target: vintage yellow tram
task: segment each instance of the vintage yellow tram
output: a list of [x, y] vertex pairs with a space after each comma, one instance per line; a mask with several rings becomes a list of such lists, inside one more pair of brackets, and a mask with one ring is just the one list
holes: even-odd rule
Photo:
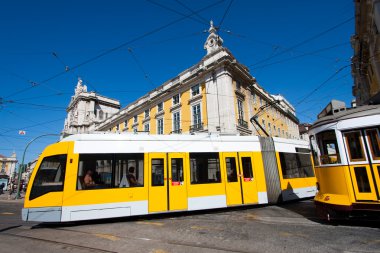
[[[73, 135], [47, 147], [43, 152], [33, 172], [26, 192], [22, 218], [26, 221], [61, 222], [119, 217], [178, 211], [186, 211], [219, 208], [242, 205], [264, 204], [314, 196], [316, 192], [315, 179], [308, 142], [278, 138], [265, 138], [254, 136], [185, 135], [112, 134], [108, 133]], [[89, 174], [93, 183], [89, 185]]]
[[347, 218], [356, 214], [380, 216], [380, 140], [379, 136], [380, 124], [380, 105], [368, 105], [350, 109], [341, 108], [335, 110], [331, 103], [326, 112], [313, 124], [309, 132], [312, 145], [318, 192], [315, 198], [318, 213], [327, 219], [342, 218]]

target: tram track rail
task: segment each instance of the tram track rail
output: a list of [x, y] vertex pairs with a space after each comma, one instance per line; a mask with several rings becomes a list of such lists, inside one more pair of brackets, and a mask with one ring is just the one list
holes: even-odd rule
[[78, 249], [82, 249], [87, 250], [92, 252], [107, 253], [115, 253], [118, 251], [113, 251], [107, 250], [91, 247], [80, 245], [72, 243], [63, 242], [55, 240], [46, 239], [40, 238], [35, 237], [26, 235], [20, 235], [7, 232], [0, 232], [0, 234], [18, 238], [31, 240], [51, 244], [60, 245], [64, 246]]
[[[252, 250], [238, 250], [230, 248], [225, 248], [214, 246], [202, 244], [195, 242], [186, 242], [174, 240], [156, 239], [139, 237], [121, 236], [123, 237], [117, 236], [118, 238], [127, 240], [142, 241], [162, 244], [172, 246], [180, 246], [187, 247], [195, 249], [204, 250], [212, 250], [224, 252], [245, 253], [252, 253]], [[19, 238], [42, 242], [45, 243], [59, 245], [84, 250], [88, 250], [92, 252], [107, 253], [115, 253], [120, 251], [115, 251], [92, 247], [80, 245], [78, 244], [43, 238], [40, 238], [28, 235], [11, 233], [11, 231], [17, 229], [21, 229], [22, 226], [14, 226], [0, 232], [0, 236], [3, 235]], [[66, 232], [90, 235], [98, 235], [96, 234], [72, 229], [62, 228], [54, 228], [44, 227], [44, 229], [64, 231]]]

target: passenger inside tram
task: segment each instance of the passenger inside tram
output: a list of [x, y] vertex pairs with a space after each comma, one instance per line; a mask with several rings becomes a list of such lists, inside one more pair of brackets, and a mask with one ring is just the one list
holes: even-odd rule
[[93, 179], [93, 171], [91, 170], [87, 170], [83, 180], [83, 184], [85, 189], [92, 188], [94, 188], [96, 184], [95, 185], [95, 181]]
[[127, 176], [127, 177], [129, 184], [130, 187], [137, 186], [138, 184], [134, 174], [135, 168], [131, 166], [128, 170], [129, 172]]

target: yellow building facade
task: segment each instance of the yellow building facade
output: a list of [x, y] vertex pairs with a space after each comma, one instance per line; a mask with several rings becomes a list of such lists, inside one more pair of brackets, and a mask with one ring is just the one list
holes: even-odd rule
[[[208, 37], [204, 45], [207, 54], [199, 62], [132, 103], [128, 105], [115, 114], [104, 121], [96, 125], [95, 130], [100, 131], [127, 132], [147, 132], [151, 134], [191, 134], [200, 132], [209, 133], [250, 135], [258, 135], [265, 136], [265, 132], [259, 128], [258, 124], [271, 136], [299, 139], [298, 120], [296, 116], [294, 107], [281, 95], [271, 95], [261, 87], [250, 73], [248, 68], [239, 62], [228, 49], [222, 46], [223, 41], [216, 33], [216, 28], [211, 24]], [[257, 123], [249, 122], [254, 117]]]

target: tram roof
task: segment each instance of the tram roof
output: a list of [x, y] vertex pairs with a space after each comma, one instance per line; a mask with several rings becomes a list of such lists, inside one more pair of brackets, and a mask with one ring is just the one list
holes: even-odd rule
[[[147, 152], [208, 152], [234, 152], [238, 151], [243, 152], [260, 151], [261, 144], [258, 136], [218, 135], [220, 134], [170, 135], [152, 135], [144, 133], [112, 133], [107, 132], [103, 133], [79, 134], [69, 136], [61, 140], [61, 142], [66, 142], [70, 141], [75, 142], [74, 153], [103, 153], [107, 152], [120, 153], [137, 153], [142, 151]], [[277, 152], [297, 152], [296, 147], [308, 148], [308, 142], [301, 140], [287, 139], [272, 137]]]
[[[249, 136], [231, 135], [209, 134], [206, 133], [202, 134], [196, 134], [192, 135], [188, 134], [158, 135], [153, 135], [145, 133], [121, 133], [99, 132], [88, 134], [77, 134], [71, 135], [62, 139], [61, 142], [72, 141], [138, 141], [195, 141], [199, 142], [204, 141], [237, 142], [259, 142], [259, 136], [255, 136], [251, 135]], [[303, 145], [308, 143], [304, 140], [286, 139], [287, 138], [272, 137], [273, 141], [279, 143], [283, 143]]]
[[344, 111], [340, 111], [330, 115], [326, 116], [323, 117], [314, 122], [311, 128], [311, 129], [316, 128], [323, 125], [332, 123], [345, 120], [364, 117], [368, 116], [379, 115], [380, 115], [380, 104], [376, 104], [378, 105], [365, 105], [353, 108], [348, 108], [348, 109]]
[[251, 141], [257, 142], [259, 141], [258, 136], [246, 136], [230, 135], [208, 134], [200, 134], [190, 135], [184, 134], [162, 135], [153, 135], [145, 133], [121, 133], [99, 132], [88, 134], [79, 134], [71, 135], [61, 140], [61, 142], [70, 141], [226, 141], [253, 142]]

